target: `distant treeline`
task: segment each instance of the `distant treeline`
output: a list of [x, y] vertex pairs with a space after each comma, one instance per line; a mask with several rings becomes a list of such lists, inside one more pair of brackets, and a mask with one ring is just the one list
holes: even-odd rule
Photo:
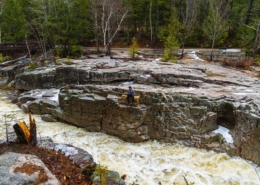
[[257, 54], [259, 47], [260, 21], [260, 0], [0, 0], [0, 42], [16, 42], [35, 39], [41, 46], [44, 53], [45, 46], [62, 48], [57, 54], [66, 56], [80, 45], [85, 46], [95, 45], [97, 49], [100, 47], [104, 48], [106, 52], [109, 52], [109, 47], [115, 43], [120, 47], [129, 46], [134, 36], [140, 44], [150, 45], [149, 47], [163, 46], [169, 49], [176, 47], [242, 47], [248, 50], [253, 55]]

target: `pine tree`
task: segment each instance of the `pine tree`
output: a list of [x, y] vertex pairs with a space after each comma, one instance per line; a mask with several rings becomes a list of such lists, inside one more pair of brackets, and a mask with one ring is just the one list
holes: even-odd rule
[[19, 0], [7, 0], [9, 1], [5, 1], [3, 8], [2, 19], [1, 25], [2, 33], [2, 41], [5, 42], [12, 42], [21, 41], [24, 39], [25, 33], [25, 22], [24, 15], [22, 12], [22, 8], [19, 2]]
[[178, 29], [176, 28], [180, 27], [180, 24], [177, 18], [177, 15], [175, 10], [174, 9], [170, 20], [167, 26], [161, 29], [159, 36], [159, 37], [163, 43], [164, 47], [164, 53], [163, 60], [165, 61], [172, 60], [170, 59], [176, 60], [176, 57], [174, 57], [174, 50], [176, 50], [179, 46], [179, 42], [177, 36], [178, 32], [177, 31]]

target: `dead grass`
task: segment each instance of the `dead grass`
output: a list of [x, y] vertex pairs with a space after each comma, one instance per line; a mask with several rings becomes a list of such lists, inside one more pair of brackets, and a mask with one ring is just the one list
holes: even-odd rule
[[223, 62], [224, 64], [230, 66], [230, 67], [239, 68], [247, 69], [252, 65], [254, 64], [254, 61], [249, 59], [247, 60], [229, 60], [225, 59]]
[[34, 185], [40, 185], [40, 184], [45, 182], [48, 181], [48, 177], [43, 168], [39, 166], [31, 164], [23, 164], [23, 166], [15, 168], [14, 171], [16, 173], [21, 172], [19, 173], [24, 173], [30, 175], [34, 174], [35, 172], [39, 172], [39, 177], [37, 181], [37, 182], [34, 183]]

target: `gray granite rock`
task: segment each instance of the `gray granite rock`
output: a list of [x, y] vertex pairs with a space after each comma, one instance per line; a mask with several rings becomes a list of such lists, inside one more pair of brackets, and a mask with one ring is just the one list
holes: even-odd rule
[[[106, 58], [91, 59], [73, 60], [73, 65], [65, 65], [48, 68], [42, 68], [37, 70], [16, 75], [15, 80], [15, 89], [25, 90], [61, 88], [58, 98], [54, 100], [49, 98], [56, 96], [50, 92], [45, 92], [40, 95], [24, 95], [19, 100], [21, 107], [27, 112], [32, 112], [38, 114], [48, 114], [57, 119], [85, 128], [89, 131], [102, 132], [116, 136], [126, 141], [135, 142], [140, 142], [148, 140], [157, 140], [165, 142], [180, 143], [189, 146], [209, 149], [249, 159], [260, 165], [260, 160], [257, 156], [260, 150], [258, 138], [260, 137], [260, 99], [260, 82], [256, 72], [229, 69], [214, 64], [203, 62], [188, 62], [176, 64], [161, 62], [157, 60], [143, 61], [124, 61]], [[119, 101], [122, 94], [126, 94], [127, 89], [130, 84], [140, 98], [140, 104], [136, 106], [129, 106]], [[228, 128], [234, 141], [230, 142], [215, 132], [221, 126]]]
[[[35, 184], [36, 182], [42, 185], [59, 185], [60, 183], [57, 179], [49, 170], [40, 159], [33, 155], [24, 154], [10, 153], [6, 153], [2, 155], [0, 155], [0, 174], [1, 178], [0, 185], [18, 185], [22, 184], [31, 185]], [[40, 176], [44, 174], [47, 177], [45, 181], [40, 182]]]

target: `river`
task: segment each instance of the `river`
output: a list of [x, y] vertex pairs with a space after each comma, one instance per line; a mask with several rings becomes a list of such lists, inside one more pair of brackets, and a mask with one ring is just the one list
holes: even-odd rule
[[[51, 137], [54, 142], [70, 144], [88, 151], [94, 158], [96, 162], [113, 170], [117, 171], [121, 174], [127, 174], [127, 184], [129, 185], [137, 180], [139, 185], [156, 185], [160, 181], [165, 185], [180, 185], [185, 185], [183, 176], [185, 176], [189, 182], [193, 182], [197, 185], [260, 185], [260, 180], [258, 174], [260, 174], [260, 167], [250, 162], [240, 158], [230, 157], [224, 153], [219, 154], [203, 150], [176, 145], [159, 143], [156, 141], [152, 141], [136, 144], [124, 142], [114, 137], [101, 133], [88, 132], [81, 128], [59, 122], [50, 123], [42, 121], [39, 115], [33, 115], [36, 121], [37, 125], [38, 136], [42, 137], [47, 136]], [[0, 91], [0, 119], [5, 114], [14, 114], [18, 120], [23, 120], [28, 124], [28, 114], [24, 114], [19, 107], [9, 102], [7, 95], [11, 92], [5, 91]], [[5, 126], [1, 121], [0, 130], [0, 140], [5, 140]], [[9, 124], [15, 124], [14, 120]]]

